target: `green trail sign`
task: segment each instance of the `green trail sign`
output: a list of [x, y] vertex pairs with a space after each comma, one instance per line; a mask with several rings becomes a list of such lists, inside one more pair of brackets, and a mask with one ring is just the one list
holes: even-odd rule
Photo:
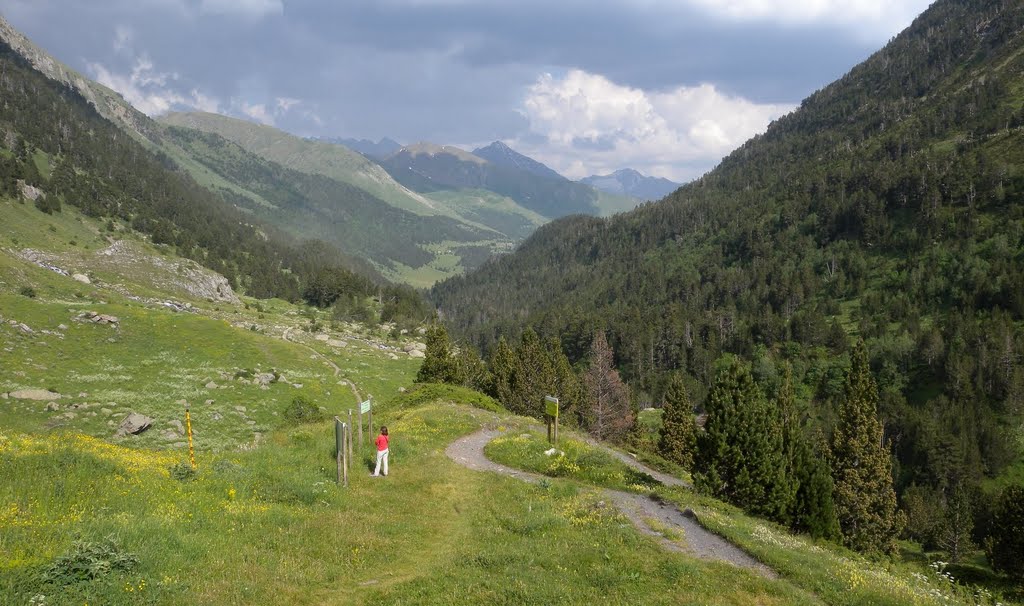
[[371, 400], [366, 400], [360, 404], [360, 414], [364, 414], [370, 412], [371, 408]]
[[548, 441], [557, 445], [558, 439], [558, 426], [559, 404], [558, 398], [551, 396], [545, 396], [545, 410], [548, 421], [547, 425], [548, 429]]
[[547, 415], [554, 417], [558, 417], [559, 409], [559, 402], [558, 398], [550, 396], [545, 396], [545, 411]]

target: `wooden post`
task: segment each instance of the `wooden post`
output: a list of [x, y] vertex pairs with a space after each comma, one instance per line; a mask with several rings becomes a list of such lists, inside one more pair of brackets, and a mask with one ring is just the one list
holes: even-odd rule
[[192, 430], [190, 418], [190, 411], [189, 406], [186, 401], [185, 408], [185, 416], [188, 440], [189, 456], [190, 464], [194, 470], [197, 466], [195, 460], [194, 454]]
[[374, 439], [373, 436], [373, 419], [372, 404], [369, 413], [369, 434], [370, 438], [368, 439]]
[[358, 433], [359, 447], [361, 451], [363, 447], [363, 415], [362, 410], [361, 403], [358, 403], [359, 407], [359, 416]]
[[348, 454], [350, 461], [353, 457], [352, 422], [353, 420], [352, 415], [352, 411], [353, 410], [349, 409], [348, 422], [347, 432], [348, 444], [347, 454]]
[[557, 446], [558, 444], [558, 416], [556, 415], [554, 419], [554, 445]]
[[344, 425], [342, 429], [342, 451], [343, 465], [342, 463], [343, 470], [344, 486], [348, 488], [349, 455], [348, 457], [349, 439], [349, 425]]
[[343, 428], [339, 416], [334, 416], [335, 424], [336, 452], [336, 463], [337, 467], [336, 474], [336, 484], [340, 485], [342, 481], [343, 449]]

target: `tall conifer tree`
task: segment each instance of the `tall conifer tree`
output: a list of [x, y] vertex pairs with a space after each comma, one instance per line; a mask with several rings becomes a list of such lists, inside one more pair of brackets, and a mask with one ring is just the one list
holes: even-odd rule
[[689, 470], [693, 467], [697, 431], [691, 402], [686, 391], [682, 373], [677, 372], [672, 374], [664, 400], [661, 435], [658, 444], [659, 454], [665, 458], [680, 465]]
[[777, 416], [753, 380], [748, 368], [734, 357], [718, 373], [706, 405], [708, 415], [704, 433], [698, 438], [697, 483], [703, 489], [753, 513], [777, 517], [784, 504], [781, 500], [780, 484], [783, 476], [782, 445], [781, 429]]
[[626, 435], [634, 421], [630, 405], [628, 390], [613, 365], [613, 353], [603, 331], [597, 331], [592, 344], [590, 365], [583, 378], [589, 400], [588, 430], [596, 437], [603, 440], [621, 441]]
[[845, 385], [845, 397], [840, 409], [839, 421], [832, 439], [832, 469], [835, 487], [835, 504], [845, 543], [850, 547], [862, 551], [887, 551], [893, 547], [893, 540], [900, 530], [890, 456], [883, 443], [883, 428], [877, 417], [878, 390], [870, 370], [865, 344], [861, 339], [852, 351], [852, 366]]

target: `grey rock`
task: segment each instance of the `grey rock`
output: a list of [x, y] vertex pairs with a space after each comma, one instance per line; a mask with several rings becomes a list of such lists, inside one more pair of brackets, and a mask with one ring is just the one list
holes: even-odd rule
[[235, 406], [234, 409], [238, 412], [243, 413], [247, 411], [247, 407], [243, 406], [238, 405], [240, 406]]
[[45, 411], [55, 411], [59, 409], [59, 405], [55, 402], [48, 402], [44, 408]]
[[207, 389], [216, 389], [218, 386], [215, 382], [211, 381], [205, 385], [206, 390]]
[[173, 419], [168, 424], [180, 435], [184, 435], [185, 429], [181, 421], [177, 419]]
[[123, 436], [129, 434], [136, 435], [144, 431], [150, 427], [153, 422], [153, 418], [134, 412], [124, 418], [119, 425], [118, 434]]
[[90, 278], [84, 274], [76, 273], [71, 276], [74, 280], [84, 284], [91, 284]]
[[61, 398], [61, 394], [41, 389], [29, 389], [25, 390], [19, 390], [10, 392], [9, 396], [16, 399], [39, 400], [56, 400]]
[[409, 352], [408, 353], [409, 357], [414, 358], [425, 358], [425, 354], [423, 351], [417, 350], [413, 350]]

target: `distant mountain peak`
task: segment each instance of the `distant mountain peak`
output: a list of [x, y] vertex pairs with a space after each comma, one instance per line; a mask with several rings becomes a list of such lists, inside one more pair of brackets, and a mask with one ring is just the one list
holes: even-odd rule
[[682, 185], [663, 178], [649, 177], [631, 168], [624, 168], [615, 171], [609, 175], [595, 175], [582, 179], [581, 182], [608, 193], [626, 195], [639, 200], [659, 200], [679, 188]]
[[441, 155], [450, 155], [462, 161], [478, 164], [486, 164], [487, 160], [457, 147], [448, 145], [440, 145], [429, 142], [419, 142], [414, 144], [403, 147], [394, 154], [395, 155], [406, 153], [414, 157], [420, 155], [428, 155], [432, 156]]
[[501, 141], [494, 141], [490, 145], [473, 150], [473, 154], [500, 166], [510, 167], [526, 171], [540, 177], [559, 180], [567, 180], [563, 176], [545, 165], [531, 158], [516, 151]]

